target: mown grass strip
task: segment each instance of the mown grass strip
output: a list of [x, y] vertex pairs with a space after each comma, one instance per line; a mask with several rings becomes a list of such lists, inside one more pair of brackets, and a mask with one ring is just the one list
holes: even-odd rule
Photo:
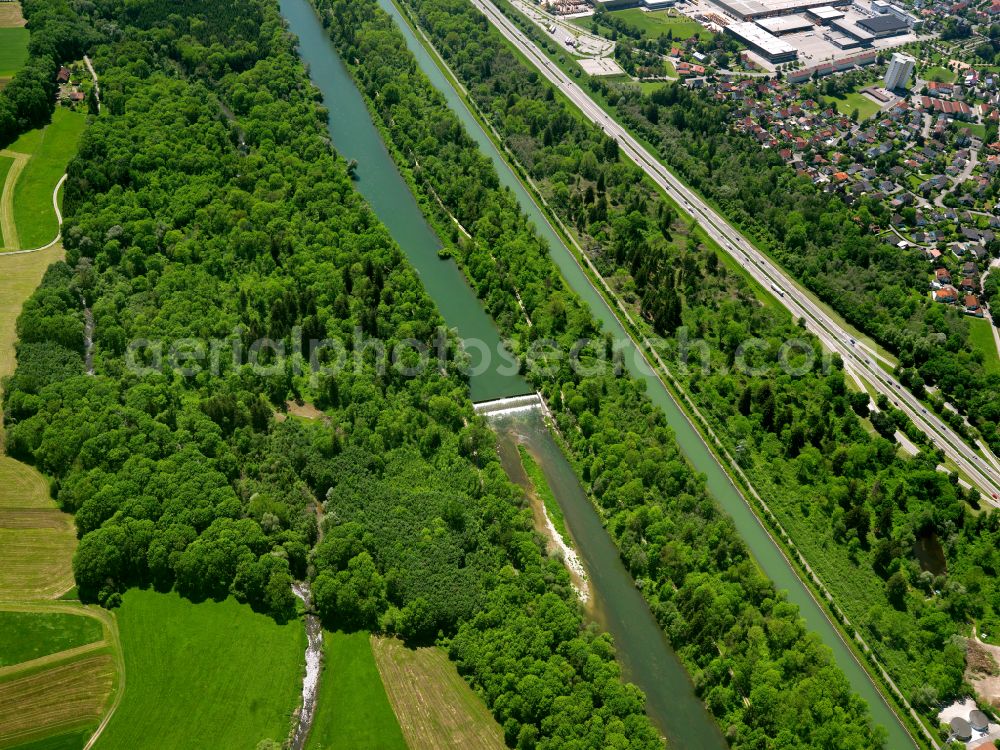
[[503, 732], [481, 699], [461, 677], [442, 649], [434, 647], [409, 649], [399, 639], [371, 638], [371, 647], [384, 687], [411, 749], [452, 747], [474, 750], [502, 750], [506, 747]]
[[[14, 188], [14, 217], [22, 248], [42, 247], [53, 240], [59, 229], [52, 203], [53, 191], [74, 155], [86, 124], [86, 115], [57, 107], [51, 123], [43, 129], [34, 150]], [[20, 150], [12, 146], [12, 150]]]
[[324, 631], [324, 662], [314, 723], [307, 745], [308, 750], [405, 750], [408, 746], [387, 695], [372, 652], [372, 646], [367, 632], [348, 633]]

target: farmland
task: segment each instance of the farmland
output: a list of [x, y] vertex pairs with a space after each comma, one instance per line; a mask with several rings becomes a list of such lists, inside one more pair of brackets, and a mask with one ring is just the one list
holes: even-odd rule
[[76, 740], [82, 732], [87, 737], [114, 700], [116, 686], [120, 686], [120, 656], [114, 619], [105, 611], [69, 603], [39, 602], [0, 605], [0, 636], [2, 663], [0, 670], [0, 748], [19, 746], [26, 742], [39, 743], [38, 747], [64, 748], [81, 746]]
[[14, 219], [22, 248], [41, 247], [53, 240], [58, 231], [57, 219], [52, 206], [52, 192], [67, 168], [68, 163], [74, 154], [86, 124], [86, 115], [58, 107], [54, 114], [51, 124], [40, 131], [34, 131], [19, 139], [10, 147], [10, 151], [31, 155], [13, 189]]
[[410, 649], [397, 639], [372, 638], [372, 649], [382, 680], [409, 746], [414, 749], [453, 747], [474, 750], [502, 750], [505, 746], [503, 731], [493, 718], [483, 701], [462, 678], [443, 650], [433, 647]]
[[406, 750], [407, 745], [388, 699], [372, 653], [372, 647], [367, 632], [358, 632], [350, 634], [326, 631], [324, 635], [324, 670], [320, 684], [319, 699], [314, 723], [307, 747], [311, 750], [345, 750], [352, 749]]
[[126, 593], [117, 615], [128, 683], [120, 704], [95, 745], [100, 750], [143, 747], [150, 736], [156, 736], [158, 749], [206, 747], [254, 748], [262, 739], [284, 740], [289, 731], [291, 715], [298, 702], [306, 638], [300, 621], [294, 620], [283, 626], [235, 601], [192, 603], [175, 593], [163, 594], [134, 588]]
[[0, 747], [13, 747], [28, 740], [43, 739], [70, 731], [92, 728], [97, 722], [104, 709], [107, 696], [112, 689], [115, 677], [114, 656], [106, 649], [89, 653], [81, 657], [74, 656], [36, 671], [30, 670], [6, 679], [0, 678]]
[[28, 56], [28, 49], [29, 33], [27, 29], [18, 27], [12, 28], [7, 28], [0, 26], [0, 79], [10, 78], [21, 68]]
[[95, 642], [102, 638], [102, 627], [99, 621], [89, 617], [63, 612], [50, 613], [6, 611], [0, 610], [0, 668], [39, 658]]
[[25, 20], [23, 16], [19, 2], [6, 2], [0, 4], [0, 28], [19, 28], [25, 26]]

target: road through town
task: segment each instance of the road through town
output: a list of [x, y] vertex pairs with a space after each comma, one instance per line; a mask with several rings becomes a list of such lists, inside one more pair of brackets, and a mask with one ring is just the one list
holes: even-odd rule
[[641, 168], [689, 214], [695, 219], [706, 233], [771, 291], [793, 316], [805, 320], [807, 329], [818, 337], [827, 349], [840, 355], [846, 367], [862, 377], [876, 392], [884, 394], [894, 406], [904, 412], [964, 474], [990, 504], [1000, 506], [1000, 473], [964, 441], [957, 433], [934, 414], [929, 412], [918, 399], [877, 363], [877, 355], [847, 332], [766, 255], [758, 250], [737, 230], [695, 193], [682, 184], [659, 160], [587, 94], [581, 87], [545, 56], [526, 35], [489, 0], [470, 0], [513, 45], [589, 119], [618, 141], [621, 150]]

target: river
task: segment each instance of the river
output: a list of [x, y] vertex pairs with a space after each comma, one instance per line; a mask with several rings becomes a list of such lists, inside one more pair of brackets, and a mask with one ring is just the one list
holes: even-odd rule
[[[726, 746], [716, 723], [695, 694], [691, 682], [633, 582], [597, 514], [562, 453], [539, 418], [523, 418], [508, 424], [539, 460], [561, 506], [588, 573], [594, 598], [589, 610], [614, 637], [625, 675], [646, 692], [648, 713], [674, 747], [696, 750], [723, 750]], [[281, 11], [299, 40], [299, 51], [330, 110], [330, 133], [335, 147], [344, 158], [357, 160], [357, 187], [399, 244], [436, 302], [448, 326], [455, 326], [463, 338], [472, 336], [496, 346], [500, 340], [497, 330], [453, 261], [439, 258], [440, 242], [429, 226], [386, 149], [361, 96], [307, 0], [280, 0]], [[471, 377], [473, 399], [479, 402], [531, 391], [525, 380], [488, 372]]]
[[381, 7], [394, 17], [421, 69], [443, 95], [470, 135], [494, 164], [502, 184], [510, 188], [550, 249], [550, 254], [567, 283], [588, 305], [591, 311], [617, 341], [627, 341], [625, 365], [633, 376], [646, 382], [646, 395], [665, 413], [683, 453], [695, 469], [706, 476], [708, 489], [713, 498], [731, 517], [764, 573], [798, 606], [810, 630], [816, 632], [831, 650], [838, 665], [844, 672], [853, 690], [867, 702], [875, 722], [888, 730], [888, 747], [893, 749], [916, 748], [915, 743], [822, 609], [739, 492], [728, 475], [662, 383], [636, 351], [620, 322], [578, 264], [576, 258], [553, 229], [532, 197], [470, 111], [461, 96], [416, 36], [392, 0], [378, 0]]
[[[345, 158], [358, 160], [358, 187], [404, 251], [449, 325], [456, 327], [463, 338], [477, 338], [495, 348], [499, 343], [499, 334], [455, 263], [438, 258], [439, 241], [429, 226], [381, 140], [363, 100], [307, 0], [280, 0], [281, 12], [300, 41], [299, 51], [330, 110], [330, 132], [334, 145]], [[648, 396], [666, 415], [683, 453], [696, 470], [706, 475], [709, 493], [732, 518], [764, 573], [797, 604], [808, 625], [828, 645], [855, 692], [867, 702], [877, 723], [887, 728], [891, 749], [915, 747], [909, 736], [810, 593], [671, 396], [629, 342], [625, 362], [632, 375], [646, 382]], [[676, 658], [658, 628], [655, 640], [637, 639], [631, 622], [616, 613], [632, 599], [642, 603], [646, 618], [653, 619], [630, 581], [608, 574], [599, 587], [594, 570], [588, 570], [598, 605], [595, 615], [614, 635], [626, 676], [647, 693], [649, 714], [676, 746], [687, 748], [725, 748], [715, 722], [696, 698], [686, 673], [674, 676], [665, 665]], [[565, 280], [618, 341], [629, 341], [626, 332], [473, 116], [457, 92], [415, 36], [391, 0], [378, 0], [381, 6], [395, 18], [419, 66], [443, 94], [471, 136], [495, 164], [501, 183], [511, 189], [547, 244]], [[596, 546], [612, 545], [599, 520], [585, 493], [572, 491], [572, 485], [550, 477], [578, 549], [600, 569], [612, 564]], [[489, 372], [471, 378], [472, 397], [476, 402], [531, 391], [521, 378]], [[532, 438], [552, 445], [543, 451], [534, 445], [548, 477], [562, 454], [544, 430]], [[695, 709], [681, 708], [688, 694], [694, 699]]]
[[[395, 166], [360, 94], [307, 0], [280, 0], [281, 12], [300, 41], [300, 55], [309, 68], [312, 81], [322, 93], [329, 111], [328, 128], [335, 147], [344, 158], [356, 160], [355, 185], [415, 268], [428, 294], [433, 298], [447, 325], [457, 329], [460, 337], [471, 344], [468, 349], [472, 359], [471, 396], [476, 402], [532, 393], [533, 389], [521, 375], [505, 373], [504, 360], [496, 354], [502, 349], [501, 338], [491, 319], [454, 261], [443, 259], [437, 254], [443, 245], [425, 219], [407, 184]], [[490, 364], [482, 373], [476, 371], [480, 362], [479, 343], [491, 350]]]

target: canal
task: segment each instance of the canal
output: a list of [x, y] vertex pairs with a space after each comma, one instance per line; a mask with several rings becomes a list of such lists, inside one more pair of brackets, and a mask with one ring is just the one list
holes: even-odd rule
[[633, 376], [646, 382], [646, 395], [665, 413], [683, 453], [695, 469], [706, 476], [708, 489], [715, 500], [731, 517], [764, 573], [797, 605], [809, 628], [820, 636], [845, 674], [853, 690], [867, 702], [876, 723], [887, 729], [889, 747], [894, 750], [917, 747], [869, 676], [747, 503], [726, 472], [663, 384], [636, 350], [620, 322], [538, 206], [468, 107], [462, 97], [417, 37], [393, 0], [378, 0], [381, 7], [394, 18], [419, 66], [445, 98], [470, 135], [494, 164], [501, 183], [513, 191], [521, 206], [548, 245], [550, 254], [567, 283], [588, 305], [592, 313], [618, 342], [627, 342], [625, 364]]
[[[502, 421], [498, 435], [522, 442], [538, 460], [559, 501], [589, 576], [593, 598], [589, 608], [593, 617], [613, 635], [624, 674], [647, 694], [647, 711], [673, 747], [695, 750], [723, 750], [727, 747], [716, 723], [696, 695], [688, 676], [621, 561], [616, 548], [568, 462], [537, 415]], [[475, 337], [496, 348], [501, 336], [453, 261], [440, 258], [437, 252], [441, 246], [393, 162], [361, 96], [307, 0], [279, 0], [282, 13], [299, 40], [299, 52], [330, 111], [330, 133], [335, 147], [344, 158], [357, 160], [357, 186], [403, 250], [437, 304], [447, 324], [456, 327], [463, 338]], [[525, 380], [489, 371], [471, 378], [472, 397], [478, 402], [532, 391]]]
[[[300, 55], [309, 68], [311, 79], [322, 93], [329, 111], [328, 126], [334, 146], [343, 157], [357, 161], [355, 185], [405, 254], [448, 325], [457, 329], [460, 337], [469, 344], [471, 396], [475, 402], [532, 393], [534, 389], [509, 364], [514, 356], [499, 354], [506, 351], [497, 330], [454, 260], [440, 258], [441, 241], [427, 222], [407, 184], [397, 169], [370, 115], [363, 98], [333, 47], [308, 0], [280, 0], [281, 12], [298, 38]], [[481, 367], [483, 349], [488, 349], [490, 353], [487, 367]]]
[[[680, 408], [634, 347], [620, 323], [473, 116], [458, 93], [416, 37], [390, 0], [377, 0], [394, 17], [422, 71], [443, 94], [467, 130], [495, 165], [502, 184], [510, 187], [546, 242], [565, 280], [616, 339], [627, 343], [625, 362], [632, 375], [645, 381], [649, 397], [666, 415], [684, 454], [696, 470], [706, 475], [708, 488], [718, 504], [731, 516], [765, 574], [797, 604], [808, 625], [829, 646], [855, 692], [867, 701], [876, 722], [888, 729], [891, 749], [915, 746], [860, 665]], [[329, 126], [334, 145], [345, 158], [358, 160], [357, 186], [413, 264], [448, 325], [456, 327], [462, 339], [478, 339], [495, 351], [501, 344], [498, 332], [456, 265], [437, 256], [440, 245], [386, 149], [361, 96], [307, 0], [280, 0], [281, 11], [300, 42], [299, 51], [330, 110]], [[583, 489], [560, 473], [572, 470], [547, 432], [527, 424], [518, 424], [519, 436], [539, 458], [567, 519], [567, 524], [588, 569], [596, 601], [595, 616], [615, 638], [626, 676], [647, 693], [649, 714], [676, 747], [715, 750], [726, 746], [714, 721], [699, 702], [688, 679], [633, 584]], [[489, 369], [471, 378], [472, 398], [478, 401], [530, 392], [531, 388], [522, 378]], [[657, 633], [646, 633], [642, 622], [652, 622]]]

